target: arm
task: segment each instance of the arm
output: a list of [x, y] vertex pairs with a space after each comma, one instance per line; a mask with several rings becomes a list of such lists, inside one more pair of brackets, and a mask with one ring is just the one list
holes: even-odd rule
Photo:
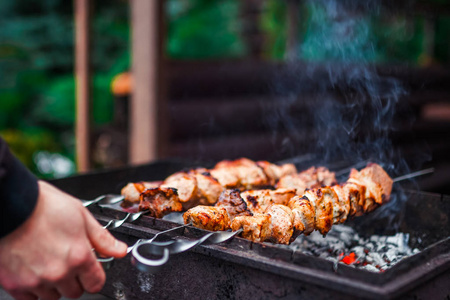
[[38, 186], [36, 178], [11, 154], [5, 141], [0, 138], [0, 203], [1, 207], [0, 214], [0, 238], [11, 232], [22, 224], [32, 213], [37, 201], [38, 191]]
[[[8, 230], [1, 229], [5, 235], [0, 240], [0, 285], [13, 296], [17, 299], [57, 299], [62, 296], [74, 298], [79, 297], [85, 291], [93, 293], [99, 291], [103, 286], [105, 279], [105, 274], [92, 251], [93, 247], [101, 254], [108, 256], [123, 257], [126, 253], [126, 244], [117, 241], [108, 231], [103, 229], [89, 212], [78, 200], [45, 182], [33, 180], [36, 187], [36, 195], [33, 196], [33, 189], [27, 189], [24, 185], [24, 172], [21, 177], [14, 177], [17, 168], [22, 172], [24, 167], [11, 164], [6, 164], [14, 168], [3, 168], [2, 183], [6, 181], [10, 184], [15, 184], [16, 188], [26, 190], [18, 196], [12, 196], [8, 198], [0, 198], [1, 205], [9, 208], [16, 215], [7, 218], [13, 221], [17, 218], [23, 218], [21, 222], [15, 221], [16, 227], [6, 224]], [[12, 186], [0, 184], [2, 197], [16, 191], [12, 190]], [[34, 184], [32, 180], [26, 184]]]

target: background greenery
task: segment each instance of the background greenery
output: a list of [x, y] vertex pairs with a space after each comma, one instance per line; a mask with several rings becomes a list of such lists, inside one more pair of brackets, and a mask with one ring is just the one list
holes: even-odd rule
[[[6, 139], [14, 152], [40, 177], [54, 177], [54, 172], [43, 172], [36, 167], [35, 154], [43, 150], [53, 153], [59, 153], [73, 161], [74, 157], [74, 138], [73, 133], [75, 110], [73, 65], [74, 45], [73, 3], [63, 0], [18, 0], [0, 2], [0, 135]], [[298, 59], [309, 61], [323, 61], [339, 59], [361, 60], [379, 63], [399, 63], [411, 65], [422, 65], [426, 63], [448, 64], [450, 60], [450, 18], [446, 16], [436, 16], [434, 54], [432, 58], [424, 57], [424, 16], [411, 14], [406, 15], [363, 14], [354, 33], [358, 38], [356, 44], [346, 44], [340, 38], [340, 30], [346, 26], [343, 20], [331, 23], [327, 16], [327, 1], [306, 1], [299, 7], [298, 48]], [[168, 58], [182, 60], [228, 59], [245, 59], [248, 54], [249, 43], [245, 37], [245, 22], [240, 0], [166, 0], [167, 34], [166, 54]], [[94, 117], [95, 126], [105, 124], [111, 121], [113, 110], [113, 97], [110, 91], [110, 85], [114, 76], [129, 69], [130, 62], [129, 39], [129, 2], [122, 0], [94, 1], [92, 21], [92, 45]], [[265, 41], [261, 59], [272, 60], [285, 60], [287, 2], [278, 0], [265, 0], [263, 5], [258, 26]], [[336, 40], [322, 40], [318, 37], [330, 30], [336, 30]]]

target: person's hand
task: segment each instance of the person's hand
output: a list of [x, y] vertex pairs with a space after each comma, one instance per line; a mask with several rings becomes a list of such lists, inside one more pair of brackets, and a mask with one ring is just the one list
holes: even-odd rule
[[107, 230], [103, 229], [87, 209], [82, 206], [81, 202], [47, 183], [39, 180], [39, 197], [34, 212], [28, 220], [14, 231], [0, 240], [0, 285], [16, 299], [42, 299], [49, 300], [58, 299], [62, 296], [73, 298], [79, 298], [85, 290], [90, 293], [99, 292], [105, 283], [105, 274], [101, 266], [97, 261], [92, 249], [105, 256], [122, 257], [126, 255], [127, 245], [116, 240]]

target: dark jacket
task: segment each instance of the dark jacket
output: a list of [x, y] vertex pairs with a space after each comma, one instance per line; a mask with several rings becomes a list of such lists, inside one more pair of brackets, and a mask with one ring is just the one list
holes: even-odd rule
[[0, 136], [0, 238], [8, 234], [13, 231], [26, 221], [32, 213], [37, 202], [38, 194], [38, 188], [37, 179], [10, 151], [5, 141]]

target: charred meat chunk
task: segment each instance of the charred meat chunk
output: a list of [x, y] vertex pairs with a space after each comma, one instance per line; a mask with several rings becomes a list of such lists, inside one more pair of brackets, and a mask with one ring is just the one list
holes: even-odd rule
[[179, 212], [183, 210], [182, 204], [179, 200], [178, 194], [176, 189], [170, 188], [155, 188], [147, 189], [140, 194], [140, 200], [139, 211], [149, 210], [151, 216], [158, 218], [161, 218], [165, 215], [172, 212]]

